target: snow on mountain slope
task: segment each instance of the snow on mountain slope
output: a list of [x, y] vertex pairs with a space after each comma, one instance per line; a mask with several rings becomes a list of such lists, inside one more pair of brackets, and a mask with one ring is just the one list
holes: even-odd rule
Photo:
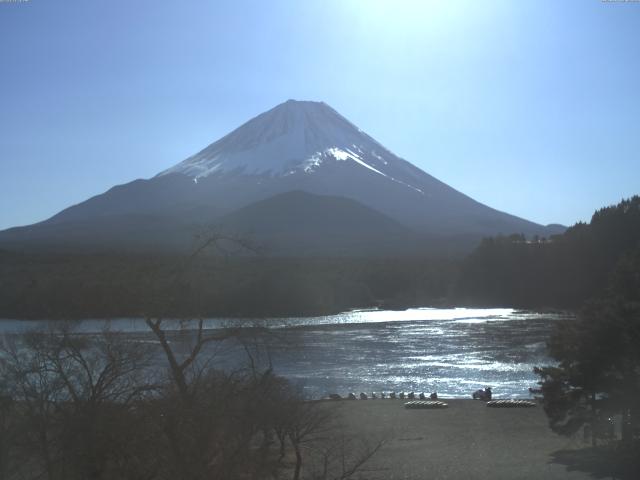
[[175, 173], [185, 174], [197, 180], [215, 174], [265, 175], [275, 177], [313, 173], [328, 163], [337, 162], [351, 162], [377, 174], [404, 185], [418, 192], [423, 192], [407, 176], [407, 171], [403, 172], [401, 166], [392, 164], [403, 162], [381, 145], [323, 102], [299, 101], [290, 100], [254, 118], [219, 140], [173, 167], [161, 172], [159, 176]]
[[471, 232], [484, 234], [543, 231], [540, 226], [492, 209], [464, 195], [394, 154], [323, 102], [289, 100], [257, 116], [189, 158], [157, 175], [156, 179], [175, 176], [193, 179], [193, 184], [203, 187], [201, 195], [208, 197], [207, 203], [234, 209], [285, 191], [301, 190], [316, 194], [342, 196], [353, 199], [377, 210], [413, 228], [433, 234], [446, 235]]

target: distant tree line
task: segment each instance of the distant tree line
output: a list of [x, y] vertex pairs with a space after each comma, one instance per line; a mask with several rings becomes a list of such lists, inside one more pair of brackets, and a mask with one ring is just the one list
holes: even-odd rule
[[466, 258], [425, 256], [388, 258], [343, 258], [201, 255], [196, 262], [189, 262], [187, 257], [172, 255], [137, 255], [121, 253], [81, 254], [27, 253], [0, 251], [0, 318], [33, 318], [68, 319], [94, 317], [140, 317], [149, 312], [169, 317], [216, 316], [260, 317], [331, 314], [354, 308], [377, 307], [399, 309], [415, 306], [507, 306], [537, 309], [551, 308], [576, 309], [603, 290], [617, 262], [640, 243], [640, 196], [595, 212], [589, 224], [577, 223], [563, 234], [547, 238], [528, 238], [520, 234], [487, 238]]
[[252, 256], [236, 257], [201, 255], [194, 263], [180, 256], [136, 256], [121, 254], [84, 255], [0, 252], [0, 318], [51, 319], [65, 319], [143, 316], [149, 312], [166, 317], [221, 316], [257, 317], [330, 314], [353, 308], [377, 307], [402, 308], [409, 306], [441, 304], [447, 301], [456, 273], [457, 264], [453, 260], [422, 258], [287, 258]]

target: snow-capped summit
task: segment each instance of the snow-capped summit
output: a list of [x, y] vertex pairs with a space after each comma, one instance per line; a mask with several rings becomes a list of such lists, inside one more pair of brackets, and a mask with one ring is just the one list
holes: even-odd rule
[[[234, 174], [280, 176], [314, 173], [326, 163], [337, 162], [350, 162], [393, 181], [404, 182], [402, 178], [395, 179], [399, 172], [394, 171], [394, 163], [400, 164], [404, 163], [380, 144], [354, 125], [332, 108], [323, 102], [289, 100], [257, 116], [199, 152], [176, 165], [160, 173], [159, 176], [174, 173], [186, 174], [196, 180], [215, 174]], [[416, 185], [406, 185], [418, 191]], [[396, 170], [401, 165], [395, 165]]]

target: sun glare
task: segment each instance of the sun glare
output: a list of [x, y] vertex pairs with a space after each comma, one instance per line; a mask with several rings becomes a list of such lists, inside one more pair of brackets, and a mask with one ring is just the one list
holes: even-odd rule
[[368, 1], [354, 0], [346, 3], [352, 11], [356, 15], [369, 26], [399, 33], [437, 32], [459, 22], [467, 20], [469, 11], [473, 8], [473, 3], [436, 0], [374, 0]]

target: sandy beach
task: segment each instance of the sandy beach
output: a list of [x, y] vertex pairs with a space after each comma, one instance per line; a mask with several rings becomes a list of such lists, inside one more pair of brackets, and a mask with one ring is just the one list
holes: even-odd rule
[[576, 479], [593, 478], [588, 473], [570, 468], [562, 461], [575, 450], [586, 446], [580, 438], [566, 438], [555, 434], [548, 428], [545, 414], [541, 406], [533, 408], [487, 408], [484, 402], [469, 400], [444, 400], [450, 408], [433, 410], [409, 410], [404, 408], [404, 400], [335, 401], [335, 403], [349, 431], [360, 433], [371, 440], [386, 438], [386, 444], [367, 465], [363, 478], [382, 479]]

